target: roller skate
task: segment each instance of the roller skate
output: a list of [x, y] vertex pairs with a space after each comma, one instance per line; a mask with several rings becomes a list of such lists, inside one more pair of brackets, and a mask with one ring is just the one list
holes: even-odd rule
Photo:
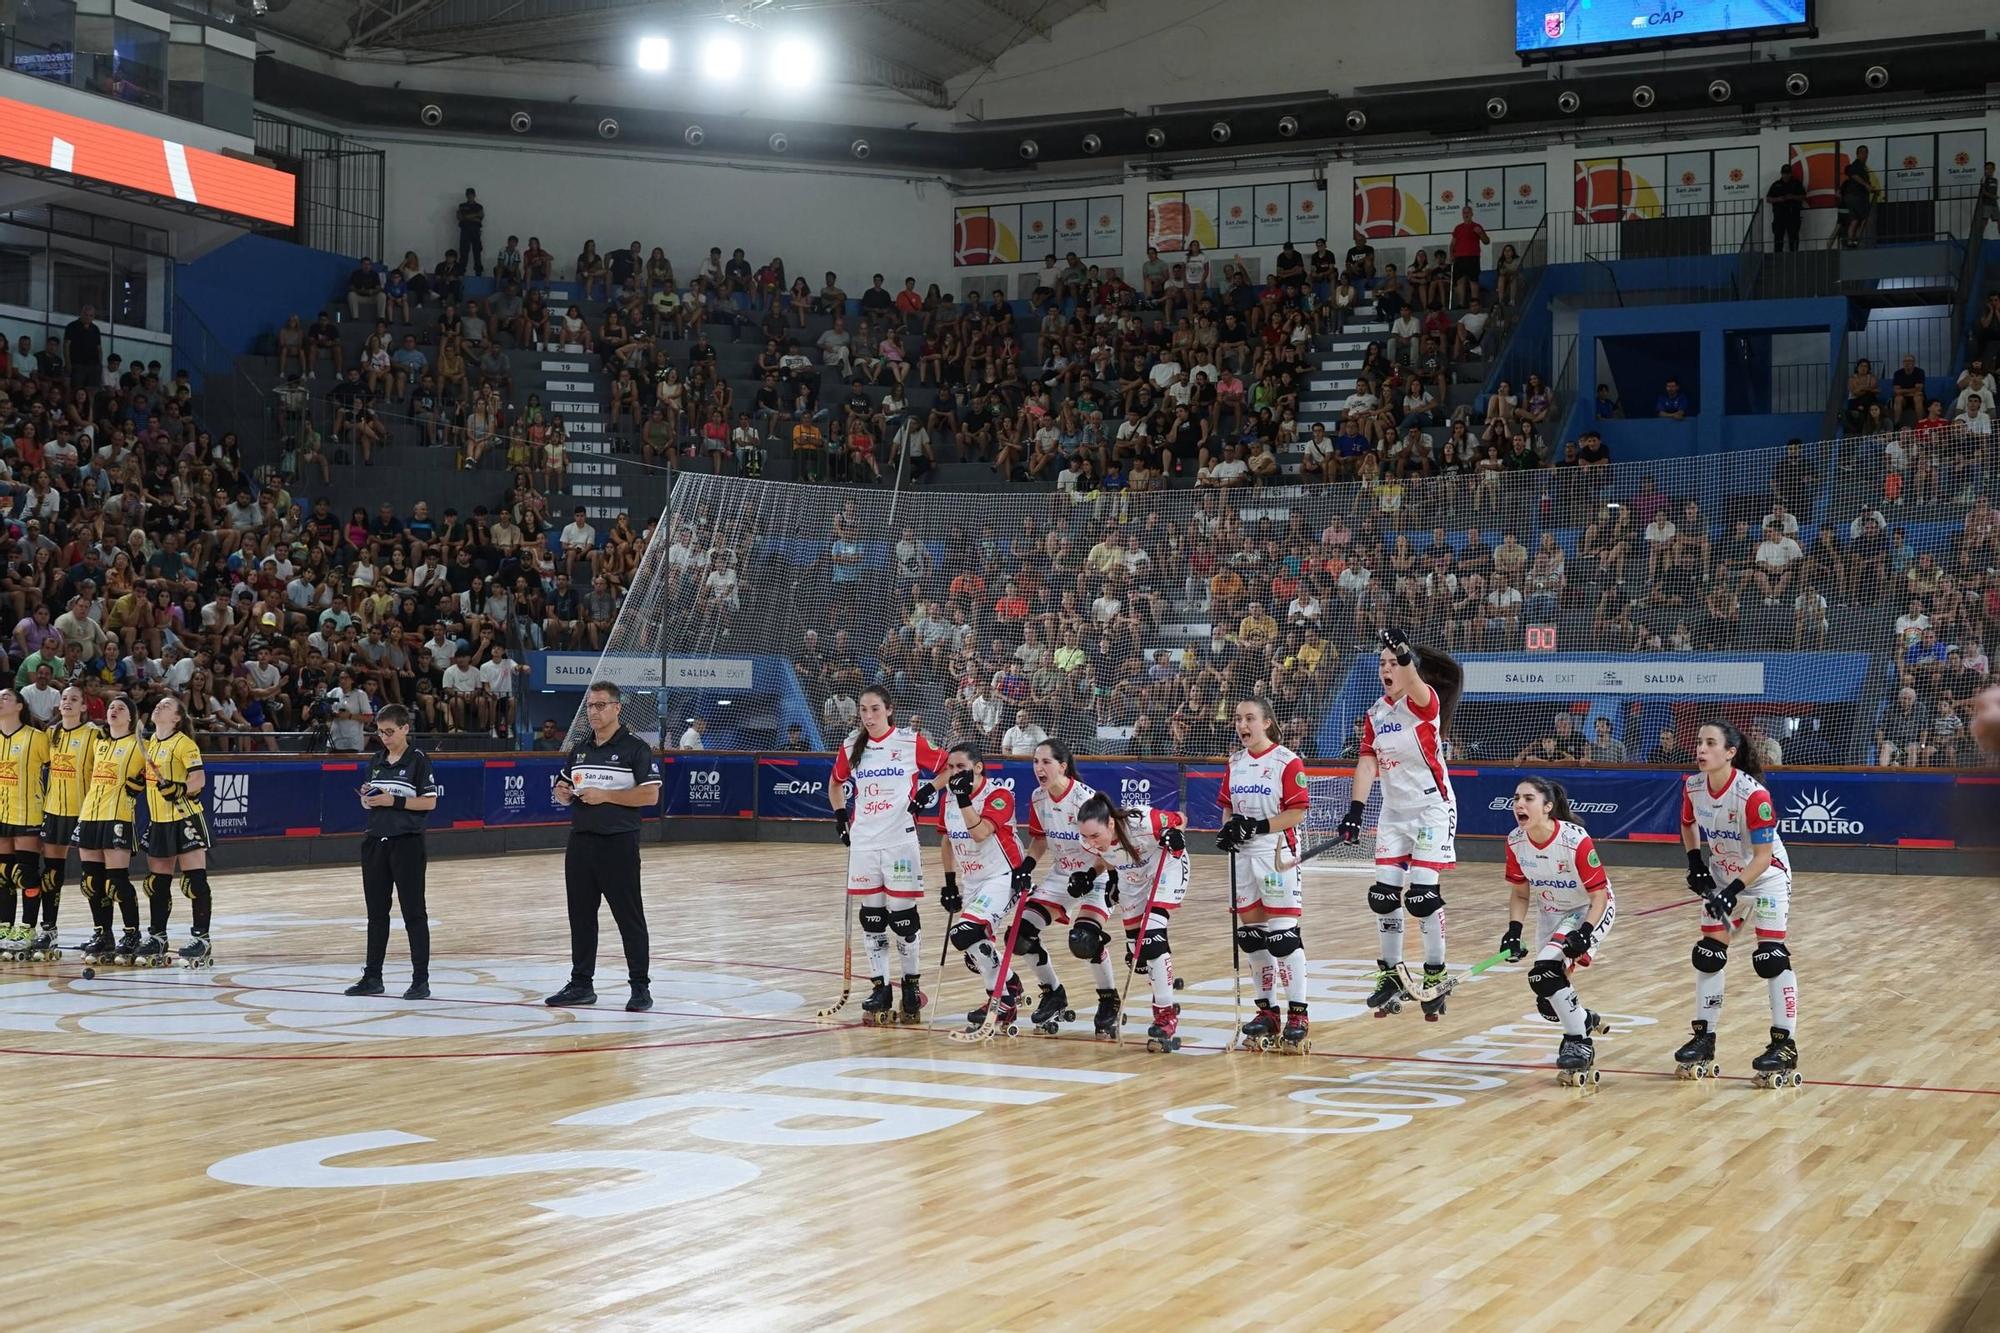
[[1585, 1009], [1585, 1033], [1586, 1037], [1611, 1033], [1611, 1028], [1600, 1013], [1596, 1011]]
[[1240, 1028], [1244, 1047], [1251, 1050], [1267, 1051], [1275, 1049], [1282, 1024], [1280, 1012], [1271, 1000], [1260, 997], [1256, 1002], [1258, 1014]]
[[1386, 960], [1378, 958], [1378, 972], [1376, 978], [1376, 988], [1367, 998], [1365, 1002], [1378, 1018], [1398, 1014], [1408, 997], [1393, 969], [1393, 965]]
[[901, 1007], [897, 1015], [898, 1021], [906, 1025], [921, 1025], [923, 1021], [923, 1011], [927, 998], [920, 989], [920, 978], [906, 975], [902, 978]]
[[132, 966], [148, 968], [165, 966], [169, 961], [168, 942], [165, 934], [153, 934], [149, 933], [141, 940], [132, 956]]
[[[993, 1014], [993, 1034], [1014, 1037], [1019, 1036], [1018, 1009], [1014, 995], [1010, 994], [1000, 1001]], [[988, 1005], [984, 1005], [968, 1014], [966, 1033], [970, 1035], [984, 1030], [991, 1001]]]
[[136, 965], [138, 952], [141, 946], [140, 936], [136, 929], [126, 929], [120, 937], [115, 946], [112, 960], [116, 965], [129, 967]]
[[[1447, 1010], [1447, 995], [1441, 994], [1434, 999], [1423, 1001], [1420, 1006], [1425, 1022], [1437, 1022]], [[1445, 981], [1448, 975], [1446, 967], [1441, 964], [1434, 966], [1426, 964], [1422, 976], [1422, 984], [1427, 990]]]
[[1770, 1042], [1765, 1051], [1751, 1061], [1753, 1086], [1763, 1088], [1800, 1087], [1803, 1081], [1797, 1068], [1798, 1058], [1797, 1046], [1792, 1033], [1772, 1026], [1770, 1030]]
[[28, 940], [28, 928], [18, 925], [0, 927], [0, 961], [12, 962], [21, 960], [20, 955]]
[[1038, 1001], [1030, 1019], [1031, 1026], [1040, 1034], [1052, 1036], [1058, 1032], [1060, 1023], [1075, 1020], [1075, 1011], [1069, 1005], [1065, 988], [1059, 984], [1042, 987]]
[[205, 935], [196, 934], [191, 936], [189, 943], [181, 948], [178, 954], [180, 966], [187, 969], [203, 969], [212, 967], [214, 959], [213, 951], [209, 938]]
[[[1013, 1016], [1012, 1011], [1018, 1008], [1018, 1004], [1024, 994], [1024, 989], [1017, 976], [1010, 976], [1006, 986], [1007, 1008], [1009, 1021]], [[968, 1012], [967, 1023], [975, 1028], [982, 1022], [989, 1006], [983, 1002], [978, 1008]]]
[[1147, 1029], [1147, 1051], [1155, 1053], [1171, 1053], [1178, 1050], [1182, 1039], [1176, 1034], [1181, 1010], [1178, 1004], [1153, 1007], [1153, 1021]]
[[59, 961], [63, 955], [58, 945], [55, 933], [52, 928], [44, 927], [18, 943], [18, 950], [11, 956], [18, 962], [50, 962]]
[[1691, 1025], [1692, 1039], [1675, 1052], [1676, 1072], [1678, 1078], [1689, 1079], [1715, 1078], [1719, 1076], [1719, 1065], [1715, 1058], [1716, 1037], [1706, 1020], [1694, 1020]]
[[1566, 1087], [1595, 1086], [1600, 1076], [1594, 1067], [1594, 1046], [1589, 1037], [1564, 1035], [1556, 1059], [1559, 1086]]
[[1292, 1003], [1288, 1005], [1284, 1029], [1275, 1047], [1283, 1054], [1304, 1056], [1310, 1053], [1309, 1025], [1307, 1005], [1301, 1003]]
[[1093, 1018], [1093, 1034], [1100, 1039], [1117, 1040], [1120, 1017], [1120, 995], [1115, 989], [1099, 989], [1097, 993], [1098, 1007]]
[[860, 1006], [864, 1025], [879, 1026], [894, 1024], [893, 1010], [895, 1002], [894, 991], [884, 978], [875, 978], [872, 982], [870, 995]]
[[86, 940], [75, 946], [82, 961], [88, 964], [107, 964], [112, 962], [116, 956], [114, 942], [108, 929], [99, 928]]

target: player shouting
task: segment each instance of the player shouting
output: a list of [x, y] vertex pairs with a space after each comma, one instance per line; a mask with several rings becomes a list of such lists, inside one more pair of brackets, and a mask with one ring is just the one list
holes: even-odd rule
[[1040, 932], [1052, 924], [1071, 923], [1068, 942], [1071, 954], [1087, 963], [1099, 1004], [1092, 1023], [1097, 1037], [1116, 1038], [1119, 1003], [1108, 952], [1111, 937], [1106, 926], [1117, 880], [1114, 872], [1098, 873], [1096, 856], [1082, 845], [1076, 822], [1078, 809], [1098, 793], [1079, 780], [1072, 750], [1061, 740], [1046, 740], [1034, 749], [1034, 771], [1038, 782], [1031, 796], [1026, 826], [1029, 857], [1047, 868], [1025, 907], [1015, 953], [1032, 958], [1042, 991], [1031, 1021], [1038, 1030], [1052, 1034], [1058, 1021], [1071, 1012], [1066, 992], [1051, 963]]
[[1123, 882], [1123, 923], [1134, 966], [1144, 969], [1151, 985], [1153, 1020], [1147, 1031], [1149, 1050], [1171, 1052], [1181, 1045], [1177, 1032], [1180, 1008], [1173, 1000], [1173, 967], [1167, 928], [1172, 912], [1186, 896], [1189, 872], [1182, 816], [1143, 805], [1121, 809], [1100, 793], [1083, 803], [1077, 813], [1077, 827], [1082, 842]]
[[[1255, 1044], [1302, 1052], [1307, 1041], [1306, 964], [1301, 933], [1302, 889], [1296, 828], [1305, 820], [1310, 805], [1307, 775], [1300, 757], [1278, 742], [1276, 725], [1268, 705], [1258, 698], [1239, 701], [1233, 712], [1234, 731], [1243, 748], [1231, 754], [1219, 797], [1227, 817], [1217, 838], [1217, 848], [1232, 857], [1236, 943], [1249, 960], [1255, 979], [1257, 1015], [1241, 1029], [1244, 1037]], [[1275, 995], [1282, 986], [1287, 1003], [1281, 1023]]]
[[[959, 915], [948, 936], [985, 985], [987, 1001], [967, 1015], [968, 1031], [979, 1031], [985, 1021], [1001, 979], [1002, 955], [1017, 899], [1029, 891], [1036, 862], [1023, 856], [1014, 823], [1015, 810], [1012, 792], [986, 779], [981, 752], [970, 743], [958, 743], [946, 753], [947, 797], [943, 813], [944, 838], [941, 847], [948, 885], [940, 904]], [[995, 1015], [996, 1025], [1004, 1031], [1015, 1021], [1021, 986], [1017, 975], [1009, 975]], [[965, 900], [961, 903], [949, 885], [955, 872], [962, 872]], [[1015, 937], [1015, 952], [1020, 953], [1026, 927], [1025, 915]]]
[[[1505, 878], [1511, 886], [1510, 923], [1500, 945], [1518, 959], [1536, 953], [1527, 977], [1540, 1014], [1564, 1027], [1556, 1064], [1564, 1084], [1595, 1080], [1593, 1034], [1599, 1028], [1597, 1014], [1584, 1008], [1571, 982], [1571, 970], [1587, 963], [1612, 929], [1616, 912], [1611, 886], [1589, 833], [1573, 817], [1564, 787], [1541, 777], [1527, 777], [1518, 782], [1512, 804], [1518, 827], [1507, 836]], [[1523, 944], [1523, 929], [1532, 894], [1536, 915], [1533, 947]]]

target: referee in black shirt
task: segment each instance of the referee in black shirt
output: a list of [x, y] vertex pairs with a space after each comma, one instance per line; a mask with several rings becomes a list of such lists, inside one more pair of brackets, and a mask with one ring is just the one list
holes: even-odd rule
[[437, 805], [438, 791], [427, 755], [409, 746], [410, 714], [402, 705], [387, 705], [376, 713], [376, 727], [384, 752], [372, 759], [360, 799], [369, 816], [362, 851], [363, 887], [367, 910], [367, 955], [362, 978], [344, 993], [352, 997], [383, 994], [382, 970], [388, 942], [392, 893], [398, 895], [410, 949], [413, 980], [402, 996], [406, 1000], [428, 999], [429, 934], [425, 892], [427, 853], [424, 835], [429, 813]]
[[593, 1005], [597, 998], [593, 985], [597, 954], [599, 900], [608, 902], [625, 948], [630, 984], [627, 1011], [642, 1012], [653, 1007], [649, 986], [649, 941], [640, 892], [640, 812], [657, 804], [662, 777], [652, 748], [621, 726], [622, 694], [614, 682], [598, 681], [588, 688], [584, 707], [591, 734], [569, 749], [553, 790], [554, 801], [572, 809], [572, 828], [565, 855], [566, 893], [572, 940], [572, 972], [569, 982], [545, 1002], [551, 1006]]

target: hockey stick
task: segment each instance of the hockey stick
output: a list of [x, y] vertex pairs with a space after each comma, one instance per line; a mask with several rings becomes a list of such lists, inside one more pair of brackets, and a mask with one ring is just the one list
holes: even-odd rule
[[839, 998], [831, 1005], [817, 1011], [816, 1017], [820, 1019], [832, 1018], [844, 1007], [851, 995], [853, 975], [852, 964], [852, 937], [854, 914], [851, 895], [843, 890], [844, 914], [843, 943], [843, 989]]
[[[1512, 948], [1505, 948], [1475, 964], [1463, 973], [1453, 976], [1449, 975], [1432, 985], [1419, 985], [1406, 962], [1400, 962], [1392, 969], [1409, 999], [1421, 1003], [1430, 1002], [1449, 994], [1464, 982], [1504, 962], [1519, 961], [1529, 956], [1525, 950], [1517, 954]], [[1566, 933], [1584, 919], [1585, 911], [1579, 910], [1567, 916], [1556, 933]]]
[[1348, 845], [1358, 846], [1360, 841], [1359, 837], [1351, 844], [1337, 834], [1309, 848], [1294, 860], [1287, 861], [1284, 856], [1282, 838], [1274, 859], [1275, 868], [1281, 873], [1301, 866], [1326, 852]]
[[1238, 938], [1237, 876], [1236, 853], [1232, 850], [1229, 854], [1230, 891], [1228, 900], [1230, 937], [1232, 948], [1232, 976], [1234, 1021], [1232, 1033], [1223, 1049], [1225, 1054], [1236, 1048], [1242, 1036], [1243, 1019], [1242, 1015], [1241, 960], [1240, 944]]
[[1128, 964], [1128, 975], [1121, 994], [1117, 1022], [1117, 1045], [1123, 1047], [1124, 1018], [1130, 988], [1137, 971], [1139, 956], [1165, 864], [1173, 854], [1162, 847], [1147, 898], [1139, 920], [1138, 930], [1131, 943], [1131, 958]]
[[949, 1040], [962, 1043], [979, 1043], [991, 1040], [999, 1031], [998, 1011], [1011, 973], [1011, 960], [1030, 892], [1023, 889], [1013, 909], [1013, 918], [1007, 933], [1006, 947], [1001, 953], [995, 981], [984, 1016], [978, 1028], [968, 1031], [955, 1031], [946, 1033]]

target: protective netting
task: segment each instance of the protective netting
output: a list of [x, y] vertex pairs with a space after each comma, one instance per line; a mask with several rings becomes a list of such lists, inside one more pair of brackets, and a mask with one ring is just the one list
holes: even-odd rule
[[1381, 784], [1375, 785], [1364, 808], [1362, 837], [1356, 845], [1344, 845], [1335, 840], [1336, 827], [1346, 813], [1353, 794], [1353, 778], [1349, 773], [1309, 777], [1310, 805], [1301, 838], [1301, 852], [1307, 859], [1304, 868], [1308, 873], [1325, 872], [1348, 873], [1373, 868], [1373, 841], [1381, 807]]
[[1485, 471], [1331, 486], [1090, 493], [1017, 490], [971, 493], [798, 485], [684, 474], [609, 639], [609, 659], [649, 660], [669, 747], [688, 717], [704, 718], [707, 748], [831, 748], [846, 731], [860, 689], [879, 680], [932, 738], [977, 737], [993, 751], [1023, 750], [1048, 733], [1087, 753], [1151, 756], [1223, 754], [1233, 745], [1227, 710], [1241, 696], [1267, 698], [1289, 743], [1315, 763], [1351, 756], [1352, 723], [1375, 695], [1375, 635], [1386, 625], [1466, 658], [1559, 667], [1545, 685], [1467, 694], [1452, 739], [1460, 761], [1506, 762], [1518, 756], [1682, 765], [1700, 715], [1731, 710], [1729, 675], [1695, 701], [1613, 680], [1628, 665], [1820, 651], [1848, 654], [1852, 686], [1830, 691], [1810, 656], [1733, 701], [1739, 723], [1760, 722], [1794, 762], [1866, 762], [1880, 698], [1896, 691], [1892, 662], [1942, 706], [1943, 671], [1904, 660], [1928, 631], [1941, 643], [1973, 643], [1985, 629], [1978, 597], [2000, 541], [1969, 542], [1978, 477], [1939, 451], [1919, 486], [1905, 452], [1866, 437], [1698, 459]]

